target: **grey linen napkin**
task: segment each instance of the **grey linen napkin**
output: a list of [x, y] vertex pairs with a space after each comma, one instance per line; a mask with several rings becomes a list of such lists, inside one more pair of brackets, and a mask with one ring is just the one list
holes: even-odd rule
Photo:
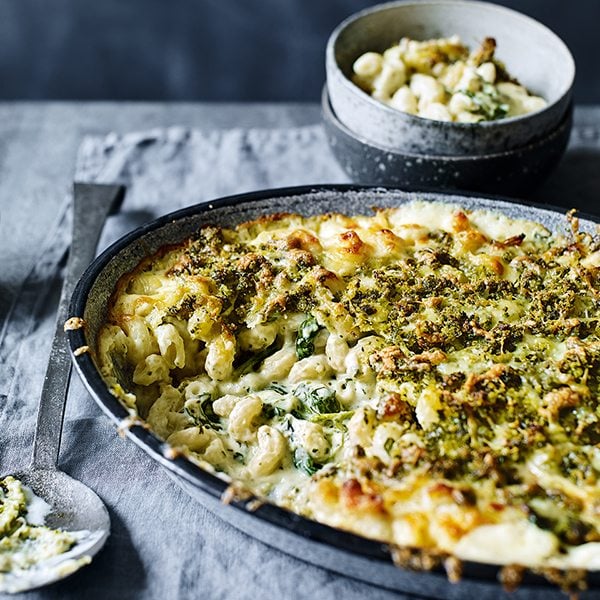
[[[107, 502], [112, 522], [112, 532], [107, 545], [90, 566], [66, 580], [43, 590], [24, 594], [23, 598], [97, 599], [114, 598], [124, 599], [253, 598], [399, 598], [392, 594], [309, 565], [270, 548], [232, 527], [185, 494], [145, 453], [128, 440], [120, 438], [112, 424], [95, 405], [75, 374], [69, 395], [60, 463], [64, 470], [93, 488]], [[280, 130], [231, 130], [206, 133], [178, 128], [84, 139], [77, 158], [76, 180], [127, 183], [128, 193], [120, 215], [109, 218], [101, 242], [102, 248], [139, 224], [172, 210], [224, 195], [264, 188], [310, 183], [347, 181], [329, 152], [321, 127]], [[38, 397], [51, 338], [61, 270], [69, 241], [70, 213], [66, 198], [22, 286], [19, 297], [6, 317], [0, 336], [0, 463], [5, 471], [23, 466], [29, 456]]]

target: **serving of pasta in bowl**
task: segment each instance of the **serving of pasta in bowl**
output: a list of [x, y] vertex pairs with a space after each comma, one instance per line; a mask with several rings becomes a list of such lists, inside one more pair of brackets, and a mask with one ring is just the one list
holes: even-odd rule
[[385, 148], [409, 153], [433, 156], [484, 155], [514, 150], [543, 138], [558, 127], [568, 110], [575, 73], [574, 59], [562, 40], [542, 24], [513, 10], [487, 2], [451, 0], [410, 1], [391, 2], [371, 7], [348, 17], [331, 33], [326, 50], [327, 88], [333, 110], [341, 122], [356, 135]]
[[596, 431], [600, 354], [597, 329], [600, 244], [591, 221], [553, 211], [493, 199], [355, 186], [319, 186], [255, 192], [185, 209], [156, 220], [117, 241], [88, 268], [73, 297], [68, 335], [75, 365], [96, 402], [130, 438], [163, 465], [190, 494], [246, 532], [301, 559], [389, 588], [441, 598], [462, 598], [468, 592], [490, 599], [499, 597], [498, 577], [506, 589], [519, 587], [533, 598], [562, 597], [548, 582], [579, 592], [598, 584], [600, 533], [598, 514], [600, 459]]

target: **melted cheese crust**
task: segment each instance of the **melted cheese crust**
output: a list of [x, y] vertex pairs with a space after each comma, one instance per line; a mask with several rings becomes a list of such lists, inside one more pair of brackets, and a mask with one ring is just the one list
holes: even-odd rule
[[600, 239], [578, 232], [575, 218], [569, 236], [554, 236], [541, 225], [486, 211], [469, 212], [453, 205], [419, 202], [393, 209], [377, 210], [373, 216], [322, 215], [314, 217], [278, 214], [229, 229], [203, 227], [195, 237], [148, 258], [120, 281], [98, 341], [98, 365], [112, 392], [163, 439], [201, 465], [241, 483], [257, 495], [313, 519], [378, 540], [485, 562], [540, 567], [600, 569], [599, 325]]

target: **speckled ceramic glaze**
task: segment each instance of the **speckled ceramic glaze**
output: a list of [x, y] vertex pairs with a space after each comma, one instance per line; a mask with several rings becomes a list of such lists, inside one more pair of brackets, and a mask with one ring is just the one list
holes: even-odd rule
[[[443, 155], [466, 155], [499, 153], [530, 144], [554, 131], [563, 120], [570, 104], [575, 69], [574, 61], [566, 45], [553, 33], [538, 22], [515, 11], [493, 4], [471, 1], [430, 0], [419, 2], [395, 2], [376, 6], [351, 16], [339, 25], [329, 39], [326, 54], [327, 83], [332, 105], [338, 118], [349, 130], [378, 145], [414, 154]], [[533, 92], [545, 98], [549, 104], [545, 109], [528, 115], [475, 124], [442, 122], [418, 117], [396, 110], [372, 98], [350, 80], [353, 62], [366, 51], [382, 51], [406, 36], [419, 40], [448, 36], [459, 33], [464, 43], [475, 48], [484, 37], [494, 37], [498, 45], [497, 57], [505, 63], [509, 72]]]
[[400, 185], [421, 188], [459, 189], [514, 196], [526, 194], [542, 183], [552, 171], [562, 156], [568, 143], [572, 122], [572, 106], [568, 107], [563, 119], [555, 129], [545, 136], [527, 145], [500, 153], [471, 156], [449, 156], [418, 154], [387, 149], [372, 142], [354, 133], [342, 124], [333, 111], [328, 98], [326, 89], [323, 90], [322, 109], [327, 138], [333, 153], [340, 165], [354, 182], [369, 184]]
[[[206, 223], [228, 226], [276, 212], [295, 212], [306, 215], [337, 211], [349, 214], [370, 214], [373, 207], [393, 207], [418, 199], [457, 204], [469, 209], [484, 208], [497, 210], [512, 217], [537, 220], [555, 231], [567, 231], [565, 215], [559, 211], [470, 196], [341, 185], [337, 186], [320, 186], [261, 191], [222, 199], [209, 204], [193, 206], [162, 217], [132, 232], [115, 243], [96, 259], [83, 276], [73, 296], [69, 314], [85, 318], [86, 328], [67, 332], [72, 352], [87, 344], [91, 351], [72, 356], [75, 366], [89, 391], [105, 413], [126, 432], [127, 436], [167, 469], [190, 494], [226, 520], [249, 534], [302, 560], [390, 589], [416, 594], [422, 597], [456, 600], [562, 600], [564, 596], [539, 578], [528, 576], [514, 595], [505, 594], [497, 581], [498, 567], [466, 562], [462, 582], [449, 584], [443, 571], [416, 572], [393, 567], [388, 546], [304, 518], [267, 503], [258, 505], [247, 500], [235, 500], [226, 506], [218, 501], [227, 488], [227, 482], [176, 453], [169, 453], [165, 444], [142, 425], [127, 419], [128, 412], [107, 389], [94, 363], [97, 334], [106, 314], [111, 294], [120, 277], [131, 270], [145, 257], [165, 245], [180, 242]], [[596, 575], [590, 575], [592, 591], [581, 595], [581, 600], [597, 597], [598, 583]], [[591, 230], [596, 226], [592, 221], [581, 219], [582, 230]]]

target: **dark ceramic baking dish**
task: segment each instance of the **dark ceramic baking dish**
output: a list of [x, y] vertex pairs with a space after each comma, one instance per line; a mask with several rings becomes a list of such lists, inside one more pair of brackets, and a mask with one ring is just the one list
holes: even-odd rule
[[[94, 362], [97, 333], [105, 317], [111, 294], [118, 279], [163, 245], [180, 242], [206, 223], [230, 226], [274, 212], [295, 212], [305, 215], [336, 211], [352, 214], [369, 214], [372, 207], [393, 207], [416, 199], [459, 204], [468, 209], [480, 208], [497, 210], [512, 217], [532, 219], [541, 222], [553, 231], [566, 229], [564, 210], [538, 206], [529, 206], [499, 199], [362, 186], [335, 185], [267, 190], [229, 197], [194, 206], [166, 215], [135, 230], [114, 243], [93, 262], [81, 278], [72, 298], [70, 316], [84, 318], [86, 327], [67, 332], [75, 367], [95, 401], [114, 423], [124, 428], [128, 437], [168, 470], [169, 474], [192, 496], [221, 517], [252, 536], [299, 559], [378, 586], [430, 598], [461, 600], [472, 597], [478, 600], [496, 600], [503, 598], [538, 600], [565, 599], [564, 594], [540, 577], [528, 573], [517, 591], [511, 595], [504, 593], [498, 581], [499, 566], [465, 562], [463, 577], [459, 583], [449, 583], [442, 568], [428, 572], [414, 571], [394, 566], [387, 545], [309, 520], [274, 505], [236, 499], [226, 505], [219, 501], [229, 486], [226, 482], [182, 457], [169, 452], [169, 447], [142, 424], [129, 420], [127, 411], [108, 390]], [[581, 595], [580, 599], [597, 597], [600, 582], [599, 573], [594, 571], [588, 578], [592, 590]], [[595, 226], [590, 216], [581, 220], [582, 229], [592, 230]], [[82, 346], [89, 346], [89, 352], [77, 352]]]

